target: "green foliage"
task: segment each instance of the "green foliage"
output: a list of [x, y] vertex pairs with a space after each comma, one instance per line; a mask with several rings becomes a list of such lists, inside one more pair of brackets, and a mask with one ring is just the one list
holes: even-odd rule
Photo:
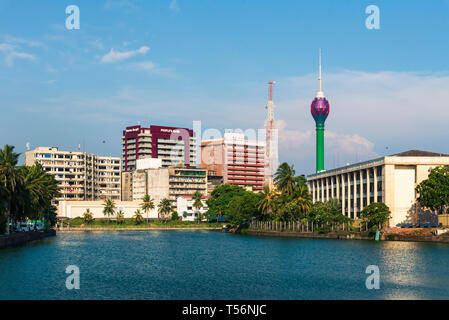
[[390, 217], [391, 212], [387, 205], [383, 203], [375, 203], [370, 204], [361, 211], [360, 217], [365, 220], [368, 224], [368, 229], [372, 232], [377, 231], [378, 227], [384, 224]]
[[117, 212], [117, 216], [116, 218], [117, 224], [123, 224], [124, 220], [124, 214], [122, 210], [120, 210]]
[[94, 220], [93, 215], [89, 208], [83, 213], [83, 221], [88, 224], [89, 224]]
[[5, 145], [0, 151], [0, 209], [6, 217], [6, 220], [18, 221], [46, 219], [50, 225], [54, 225], [56, 218], [55, 208], [52, 207], [51, 200], [60, 195], [58, 183], [54, 176], [44, 171], [41, 165], [37, 163], [32, 166], [17, 166], [18, 160], [20, 154], [14, 152], [14, 146]]
[[224, 184], [215, 187], [211, 194], [211, 196], [206, 202], [208, 206], [208, 210], [207, 215], [209, 219], [210, 219], [219, 215], [225, 215], [226, 219], [229, 212], [228, 209], [229, 204], [234, 197], [238, 197], [244, 195], [247, 191], [243, 188], [239, 186], [231, 184]]
[[115, 213], [115, 211], [116, 207], [114, 201], [110, 199], [106, 199], [104, 202], [103, 214], [108, 217], [108, 221], [110, 218], [111, 215], [112, 217]]
[[171, 218], [171, 220], [175, 221], [180, 219], [180, 218], [177, 211], [173, 211]]
[[142, 201], [143, 201], [141, 205], [141, 209], [146, 213], [147, 219], [148, 221], [148, 215], [149, 211], [153, 210], [155, 207], [154, 203], [154, 199], [153, 199], [147, 194], [145, 194]]
[[260, 214], [257, 208], [260, 198], [257, 194], [249, 191], [245, 191], [243, 195], [233, 197], [228, 206], [226, 213], [226, 219], [234, 225], [239, 225], [245, 221], [253, 217], [258, 217]]
[[135, 212], [134, 219], [135, 219], [135, 223], [138, 225], [143, 223], [143, 219], [141, 211], [138, 208]]
[[434, 168], [430, 170], [429, 174], [428, 179], [424, 180], [416, 187], [416, 191], [418, 195], [417, 201], [421, 206], [429, 208], [429, 209], [438, 211], [439, 214], [444, 213], [449, 206], [449, 166], [440, 166]]
[[166, 198], [163, 198], [160, 202], [158, 207], [159, 211], [158, 210], [159, 215], [159, 219], [165, 221], [169, 220], [171, 216], [172, 208], [170, 200]]

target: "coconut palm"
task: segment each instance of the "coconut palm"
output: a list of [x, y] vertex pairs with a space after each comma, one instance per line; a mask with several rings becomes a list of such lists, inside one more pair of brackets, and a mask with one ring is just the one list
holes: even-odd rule
[[274, 181], [277, 187], [280, 191], [289, 195], [293, 193], [296, 183], [297, 185], [298, 178], [295, 177], [295, 172], [294, 167], [293, 165], [289, 166], [288, 164], [284, 162], [278, 168], [276, 172], [274, 177]]
[[135, 215], [134, 216], [136, 224], [141, 224], [143, 221], [143, 219], [141, 211], [138, 208], [135, 212]]
[[85, 223], [89, 224], [94, 220], [93, 215], [89, 208], [87, 208], [83, 214], [83, 219]]
[[202, 198], [202, 196], [201, 192], [197, 191], [195, 191], [192, 196], [193, 203], [193, 207], [196, 209], [198, 217], [197, 219], [198, 223], [201, 221], [201, 215], [199, 211], [203, 206], [203, 204], [201, 200]]
[[301, 184], [297, 186], [296, 187], [293, 194], [293, 201], [300, 209], [302, 213], [307, 214], [310, 210], [312, 206], [312, 201], [310, 193], [307, 186], [303, 184]]
[[124, 221], [124, 213], [121, 209], [119, 210], [118, 210], [116, 218], [117, 224], [122, 224]]
[[145, 194], [142, 201], [144, 202], [141, 204], [141, 208], [146, 214], [147, 218], [147, 222], [149, 221], [148, 217], [148, 213], [149, 211], [154, 209], [155, 208], [154, 201], [148, 194]]
[[159, 219], [166, 221], [167, 220], [170, 218], [170, 214], [172, 210], [171, 203], [167, 198], [163, 198], [160, 202], [158, 207]]
[[270, 189], [268, 185], [265, 185], [261, 193], [261, 200], [259, 201], [258, 208], [262, 213], [266, 215], [273, 212], [277, 195], [275, 191]]
[[14, 152], [14, 147], [9, 145], [5, 145], [3, 150], [0, 149], [0, 182], [4, 188], [5, 194], [4, 198], [2, 199], [3, 205], [6, 209], [7, 224], [6, 233], [9, 234], [9, 222], [13, 213], [14, 215], [14, 206], [13, 204], [14, 200], [18, 200], [20, 199], [15, 199], [14, 194], [17, 184], [19, 184], [21, 180], [21, 177], [16, 167], [17, 165], [20, 154]]
[[110, 199], [106, 199], [104, 202], [103, 214], [108, 217], [109, 222], [110, 220], [110, 216], [113, 216], [115, 212], [115, 208], [116, 209], [114, 201]]

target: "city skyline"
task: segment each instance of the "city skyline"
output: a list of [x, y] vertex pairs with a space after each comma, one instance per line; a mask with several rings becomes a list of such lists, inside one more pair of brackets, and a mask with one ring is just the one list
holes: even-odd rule
[[[422, 7], [416, 3], [401, 4], [379, 1], [381, 29], [368, 31], [365, 26], [367, 1], [349, 2], [342, 6], [325, 0], [319, 3], [287, 1], [282, 7], [268, 1], [259, 2], [256, 8], [251, 2], [233, 2], [223, 3], [175, 1], [146, 2], [140, 1], [105, 1], [93, 3], [77, 1], [81, 14], [80, 30], [66, 30], [66, 4], [29, 3], [26, 13], [12, 1], [0, 1], [3, 27], [0, 36], [0, 76], [2, 80], [3, 116], [0, 125], [1, 143], [15, 145], [18, 152], [25, 153], [25, 143], [30, 141], [32, 150], [39, 146], [54, 146], [74, 151], [80, 143], [84, 151], [106, 156], [121, 156], [121, 133], [125, 126], [150, 124], [192, 128], [192, 121], [201, 120], [203, 129], [262, 129], [266, 115], [266, 81], [276, 80], [275, 102], [279, 131], [279, 161], [293, 163], [298, 174], [314, 173], [315, 159], [314, 124], [309, 115], [310, 102], [316, 91], [318, 47], [323, 48], [323, 88], [334, 110], [326, 122], [325, 169], [412, 149], [449, 153], [445, 135], [436, 130], [445, 126], [444, 120], [449, 114], [445, 104], [449, 97], [449, 63], [444, 58], [449, 48], [444, 36], [449, 1], [437, 1], [433, 7]], [[317, 18], [309, 12], [321, 12], [320, 24], [313, 28]]]

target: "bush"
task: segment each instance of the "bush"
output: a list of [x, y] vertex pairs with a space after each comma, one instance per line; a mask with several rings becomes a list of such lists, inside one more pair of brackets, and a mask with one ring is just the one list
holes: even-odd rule
[[171, 220], [179, 220], [180, 217], [179, 216], [177, 212], [178, 211], [175, 211], [172, 213]]

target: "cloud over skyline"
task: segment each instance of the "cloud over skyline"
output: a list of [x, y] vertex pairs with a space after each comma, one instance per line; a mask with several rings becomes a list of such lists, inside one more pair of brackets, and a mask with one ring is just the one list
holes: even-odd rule
[[110, 48], [112, 49], [106, 54], [102, 57], [100, 62], [104, 64], [107, 63], [114, 63], [116, 62], [125, 60], [135, 56], [139, 54], [145, 55], [150, 49], [148, 46], [143, 46], [136, 50], [124, 51], [122, 51], [122, 52], [114, 50], [114, 48]]

